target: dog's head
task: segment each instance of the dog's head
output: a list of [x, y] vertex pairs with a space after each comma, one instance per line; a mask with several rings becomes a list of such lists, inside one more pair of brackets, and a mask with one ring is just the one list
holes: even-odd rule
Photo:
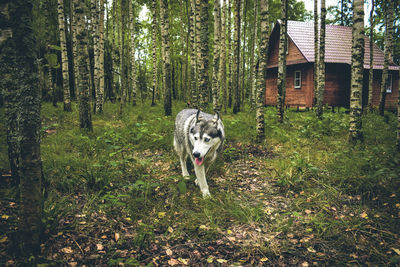
[[190, 129], [189, 138], [190, 142], [193, 146], [192, 154], [195, 159], [195, 163], [199, 166], [203, 164], [204, 159], [208, 153], [213, 152], [218, 148], [223, 139], [223, 135], [220, 117], [218, 111], [212, 119], [207, 120], [200, 116], [200, 110], [197, 111], [196, 117], [196, 121], [194, 125]]

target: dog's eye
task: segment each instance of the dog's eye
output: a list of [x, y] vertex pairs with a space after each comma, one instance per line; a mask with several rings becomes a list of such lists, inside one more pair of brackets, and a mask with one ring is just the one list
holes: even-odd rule
[[194, 137], [195, 140], [198, 140], [198, 137]]
[[209, 142], [211, 140], [208, 138], [204, 138], [205, 143], [206, 142]]

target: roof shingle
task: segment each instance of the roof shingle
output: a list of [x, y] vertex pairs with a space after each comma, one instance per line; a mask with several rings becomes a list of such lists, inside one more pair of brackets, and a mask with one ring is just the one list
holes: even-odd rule
[[[342, 63], [351, 64], [352, 44], [352, 27], [333, 25], [326, 25], [326, 30], [325, 63]], [[288, 20], [288, 35], [292, 40], [304, 56], [308, 62], [314, 62], [314, 22], [306, 22], [292, 21]], [[384, 58], [384, 54], [375, 43], [374, 45], [374, 69], [383, 69]], [[366, 35], [365, 38], [364, 68], [369, 69], [370, 52], [369, 49], [369, 39]], [[390, 61], [389, 69], [398, 70], [400, 68]]]

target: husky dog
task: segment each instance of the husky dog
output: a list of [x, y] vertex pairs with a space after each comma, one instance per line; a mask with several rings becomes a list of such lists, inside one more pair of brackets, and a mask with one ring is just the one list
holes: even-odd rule
[[185, 109], [178, 113], [175, 123], [174, 140], [174, 147], [180, 159], [183, 177], [187, 179], [189, 175], [186, 165], [187, 157], [189, 156], [194, 166], [195, 173], [197, 178], [194, 182], [199, 186], [204, 198], [205, 197], [210, 196], [208, 185], [206, 179], [206, 174], [210, 165], [214, 162], [217, 157], [218, 153], [222, 151], [222, 148], [225, 137], [223, 124], [218, 113], [214, 116], [210, 114], [204, 113], [199, 110], [193, 109]]

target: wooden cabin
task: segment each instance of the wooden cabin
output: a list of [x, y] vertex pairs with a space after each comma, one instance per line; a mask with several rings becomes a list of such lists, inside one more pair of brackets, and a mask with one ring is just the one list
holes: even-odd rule
[[[288, 21], [288, 42], [286, 88], [286, 92], [285, 105], [289, 106], [306, 107], [311, 107], [315, 104], [314, 79], [314, 22], [308, 22]], [[351, 63], [352, 41], [352, 28], [343, 26], [333, 25], [326, 25], [326, 40], [325, 63], [326, 65], [324, 103], [329, 106], [336, 106], [349, 107], [350, 101]], [[265, 105], [276, 105], [277, 99], [277, 75], [279, 52], [279, 42], [280, 24], [279, 20], [275, 25], [270, 35], [268, 55], [268, 65], [265, 100]], [[390, 61], [389, 68], [389, 81], [387, 86], [386, 103], [386, 109], [395, 109], [397, 105], [399, 90], [399, 71], [400, 67]], [[383, 52], [374, 44], [374, 60], [373, 105], [378, 107], [379, 103], [380, 88], [384, 57]], [[365, 36], [364, 77], [362, 102], [365, 107], [368, 101], [369, 59], [370, 61], [369, 42], [369, 38]]]

